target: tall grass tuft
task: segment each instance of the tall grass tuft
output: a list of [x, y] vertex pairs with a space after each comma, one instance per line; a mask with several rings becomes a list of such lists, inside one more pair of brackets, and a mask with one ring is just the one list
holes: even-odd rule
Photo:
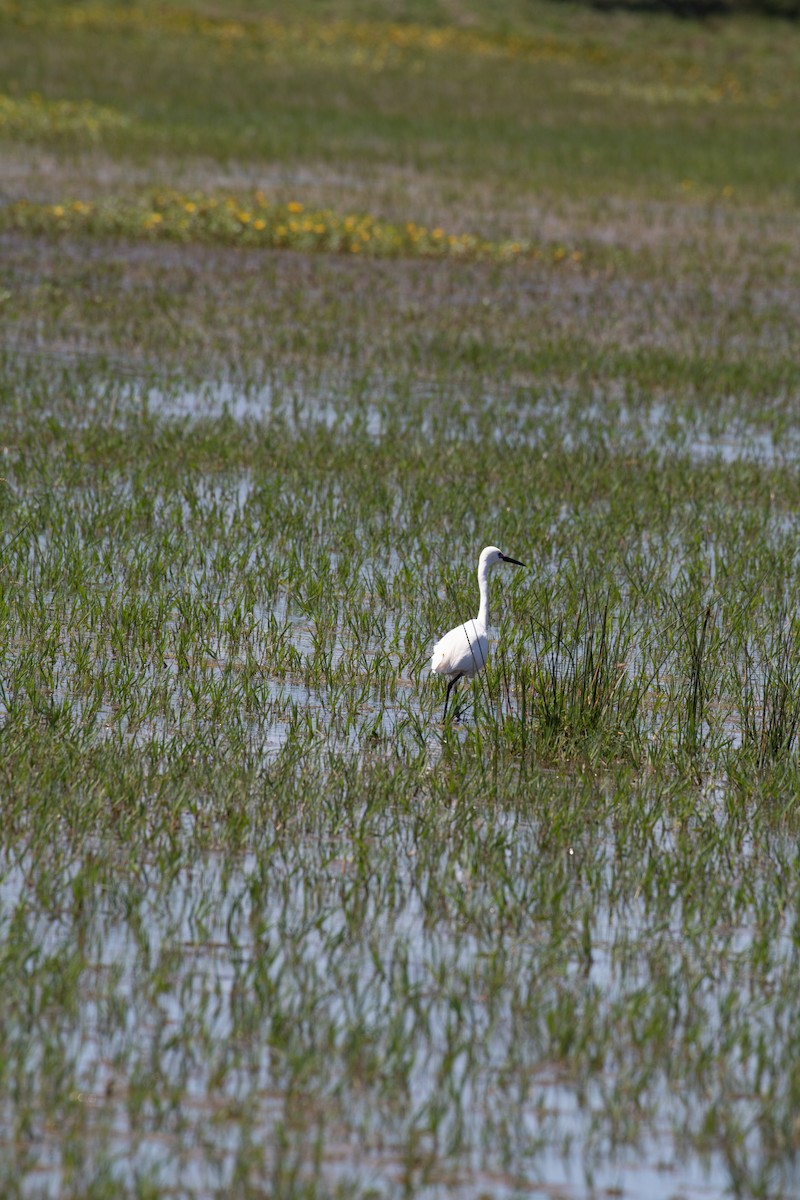
[[[643, 673], [633, 668], [637, 657], [635, 633], [629, 613], [613, 606], [610, 594], [598, 601], [584, 588], [574, 614], [554, 613], [547, 599], [539, 616], [531, 619], [532, 660], [523, 684], [522, 724], [532, 723], [537, 752], [555, 758], [583, 752], [593, 759], [613, 757], [637, 758], [640, 735], [640, 713], [645, 687]], [[524, 733], [526, 745], [531, 735]]]
[[789, 759], [797, 747], [800, 724], [800, 628], [796, 617], [784, 611], [761, 643], [753, 635], [745, 640], [740, 657], [734, 668], [739, 694], [742, 746], [745, 753], [751, 754], [759, 773]]
[[711, 687], [710, 664], [714, 627], [714, 611], [711, 604], [707, 604], [701, 613], [693, 620], [679, 614], [680, 629], [687, 651], [688, 674], [686, 680], [685, 704], [681, 709], [678, 730], [679, 746], [693, 754], [700, 750], [704, 742], [707, 729], [707, 710]]

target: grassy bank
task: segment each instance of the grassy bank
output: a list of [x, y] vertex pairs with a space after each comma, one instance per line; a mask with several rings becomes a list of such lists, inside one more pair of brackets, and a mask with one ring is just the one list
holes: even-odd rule
[[[797, 1188], [798, 649], [798, 295], [796, 30], [748, 19], [705, 25], [551, 5], [445, 11], [355, 4], [299, 8], [290, 22], [269, 6], [0, 4], [0, 137], [6, 166], [0, 215], [0, 579], [3, 820], [0, 842], [0, 1106], [0, 1188], [5, 1196], [678, 1196], [785, 1196]], [[476, 556], [488, 542], [527, 562], [527, 572], [494, 574], [489, 607], [495, 643], [487, 672], [466, 691], [463, 721], [440, 723], [445, 688], [427, 675], [432, 640], [477, 610]]]

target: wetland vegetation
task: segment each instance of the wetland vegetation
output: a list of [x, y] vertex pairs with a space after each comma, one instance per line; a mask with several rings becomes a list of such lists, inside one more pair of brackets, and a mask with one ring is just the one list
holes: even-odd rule
[[[395, 1197], [787, 1197], [800, 1187], [800, 770], [799, 192], [800, 30], [750, 16], [703, 23], [534, 0], [503, 5], [368, 1], [278, 4], [0, 2], [0, 512], [0, 768], [3, 776], [0, 845], [0, 1191], [7, 1197]], [[463, 721], [440, 724], [445, 684], [428, 676], [433, 640], [477, 610], [476, 554], [493, 543], [529, 566], [492, 585], [489, 614], [498, 641], [485, 672], [462, 692]]]

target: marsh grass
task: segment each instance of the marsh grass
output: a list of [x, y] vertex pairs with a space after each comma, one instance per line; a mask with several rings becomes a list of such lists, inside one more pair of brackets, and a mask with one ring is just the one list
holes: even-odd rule
[[[356, 0], [279, 20], [272, 9], [49, 4], [0, 5], [0, 90], [13, 120], [3, 129], [6, 198], [28, 208], [5, 207], [0, 292], [0, 989], [0, 1193], [11, 1196], [512, 1196], [520, 1193], [786, 1197], [797, 1192], [798, 830], [798, 379], [796, 169], [797, 39], [758, 20], [706, 27], [515, 1], [505, 30], [478, 0], [458, 29], [409, 1], [391, 24]], [[489, 247], [528, 239], [541, 256], [418, 254], [405, 236], [388, 259], [310, 242], [238, 244], [260, 190], [274, 219], [371, 213], [385, 230], [471, 231]], [[476, 554], [491, 541], [530, 566], [491, 585], [492, 652], [458, 722], [438, 723], [443, 697], [427, 670], [433, 639], [476, 611]], [[155, 195], [169, 199], [173, 238], [142, 227]], [[201, 202], [235, 197], [218, 237]]]
[[753, 759], [758, 771], [763, 772], [792, 759], [796, 747], [800, 712], [798, 705], [798, 628], [793, 612], [777, 612], [764, 644], [754, 635], [745, 641], [737, 661], [735, 681], [740, 699], [742, 749]]
[[[14, 1087], [5, 1159], [23, 1166], [22, 1143], [54, 1153], [53, 1191], [140, 1187], [124, 1165], [136, 1145], [153, 1195], [165, 1194], [202, 1154], [197, 1194], [215, 1177], [330, 1195], [344, 1129], [356, 1193], [376, 1174], [395, 1190], [422, 1192], [467, 1155], [469, 1180], [492, 1190], [498, 1174], [603, 1177], [618, 1148], [637, 1147], [660, 1113], [683, 1144], [726, 1157], [715, 1178], [745, 1171], [749, 1188], [784, 1178], [794, 1087], [769, 1065], [792, 1046], [773, 1013], [796, 999], [789, 926], [769, 913], [792, 905], [795, 852], [777, 805], [732, 804], [696, 783], [722, 764], [720, 741], [704, 736], [701, 723], [722, 694], [716, 663], [733, 669], [740, 646], [704, 626], [705, 571], [679, 572], [699, 552], [647, 473], [632, 482], [629, 456], [586, 454], [584, 484], [566, 475], [555, 422], [538, 463], [538, 511], [510, 442], [470, 441], [471, 468], [454, 488], [449, 419], [418, 444], [390, 414], [379, 436], [364, 421], [288, 424], [279, 413], [238, 422], [223, 414], [174, 419], [130, 398], [104, 399], [99, 374], [67, 366], [29, 409], [5, 409], [8, 455], [3, 564], [4, 975]], [[472, 513], [487, 501], [493, 471], [504, 490], [493, 511], [501, 542], [530, 560], [530, 574], [493, 583], [492, 606], [502, 639], [459, 730], [437, 729], [440, 696], [425, 678], [426, 655], [444, 616], [470, 615], [475, 603]], [[650, 501], [647, 557], [626, 514], [607, 506], [625, 481]], [[748, 1163], [742, 1127], [748, 1104], [761, 1107], [766, 1173]], [[671, 478], [712, 499], [724, 474], [676, 460]], [[753, 592], [754, 566], [743, 585], [750, 623], [771, 621], [772, 599]], [[566, 540], [596, 539], [580, 566], [556, 571]], [[409, 426], [423, 420], [431, 395], [403, 392]], [[691, 718], [698, 735], [691, 762], [673, 739]], [[517, 423], [517, 398], [491, 407], [492, 423]], [[483, 398], [459, 396], [457, 410], [482, 425]], [[456, 550], [444, 558], [435, 531], [445, 527]], [[601, 498], [602, 522], [583, 502], [590, 490]], [[57, 1136], [36, 1125], [42, 1111], [64, 1132]], [[520, 1126], [520, 1113], [535, 1121], [535, 1141]], [[747, 548], [758, 547], [764, 526], [754, 524]], [[667, 718], [653, 718], [660, 687]]]
[[628, 615], [618, 608], [619, 596], [594, 597], [585, 589], [568, 597], [572, 603], [565, 609], [562, 596], [539, 592], [537, 614], [533, 615], [517, 682], [521, 698], [518, 707], [524, 749], [528, 744], [536, 757], [555, 758], [582, 756], [593, 762], [626, 755], [638, 762], [641, 731], [641, 708], [648, 690], [644, 674], [631, 669], [639, 639]]

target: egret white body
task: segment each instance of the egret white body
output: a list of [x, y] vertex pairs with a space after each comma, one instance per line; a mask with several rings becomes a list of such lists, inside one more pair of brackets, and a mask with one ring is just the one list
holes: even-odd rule
[[446, 695], [443, 719], [445, 719], [451, 690], [461, 678], [471, 679], [484, 668], [488, 655], [488, 578], [490, 570], [500, 562], [522, 566], [526, 565], [502, 553], [497, 547], [488, 546], [481, 553], [478, 565], [478, 578], [480, 603], [477, 617], [453, 628], [435, 644], [431, 661], [431, 672], [447, 677], [449, 681]]

